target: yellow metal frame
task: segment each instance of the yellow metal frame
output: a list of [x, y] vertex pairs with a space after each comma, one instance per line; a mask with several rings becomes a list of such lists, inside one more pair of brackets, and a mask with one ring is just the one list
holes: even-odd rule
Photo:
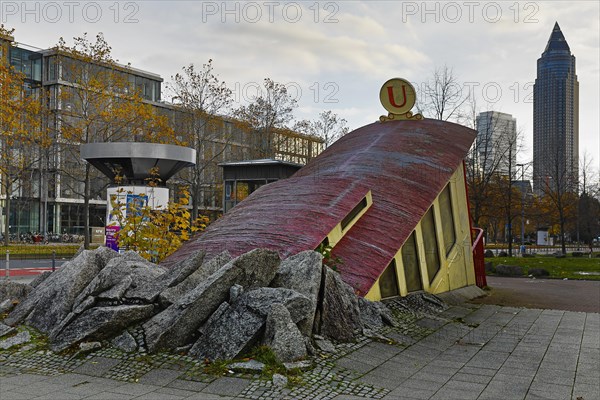
[[[371, 189], [365, 195], [359, 202], [366, 198], [367, 202], [367, 206], [359, 213], [355, 217], [343, 230], [341, 221], [337, 224], [327, 236], [328, 243], [331, 248], [335, 247], [335, 246], [354, 225], [369, 209], [373, 203]], [[354, 209], [355, 205], [352, 209]]]
[[[435, 226], [441, 265], [440, 269], [431, 283], [429, 277], [425, 260], [425, 251], [421, 221], [415, 226], [415, 232], [423, 290], [435, 294], [444, 292], [466, 286], [475, 284], [475, 277], [471, 247], [471, 238], [466, 189], [462, 162], [449, 181], [455, 232], [456, 242], [447, 255], [443, 250], [444, 248], [442, 227], [438, 197], [433, 201]], [[394, 256], [396, 263], [396, 274], [400, 295], [404, 297], [408, 294], [401, 253], [402, 245]], [[377, 302], [382, 299], [378, 279], [364, 298]]]

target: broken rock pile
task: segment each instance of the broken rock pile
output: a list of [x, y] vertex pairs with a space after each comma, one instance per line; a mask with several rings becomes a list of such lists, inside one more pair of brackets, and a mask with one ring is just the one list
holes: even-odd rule
[[[132, 251], [120, 254], [101, 246], [96, 250], [83, 252], [32, 287], [12, 288], [4, 291], [0, 303], [17, 305], [3, 322], [10, 327], [25, 323], [48, 335], [52, 350], [60, 351], [85, 342], [108, 341], [126, 351], [141, 349], [151, 352], [166, 351], [186, 352], [192, 356], [210, 360], [238, 358], [257, 345], [268, 345], [282, 363], [304, 358], [311, 352], [314, 334], [321, 340], [351, 341], [358, 335], [392, 323], [391, 313], [383, 304], [370, 302], [356, 295], [351, 287], [342, 281], [338, 273], [322, 265], [322, 255], [313, 251], [306, 251], [281, 261], [277, 253], [258, 248], [233, 259], [226, 251], [207, 261], [201, 251], [168, 270], [147, 261]], [[18, 292], [19, 298], [11, 298], [9, 294]]]

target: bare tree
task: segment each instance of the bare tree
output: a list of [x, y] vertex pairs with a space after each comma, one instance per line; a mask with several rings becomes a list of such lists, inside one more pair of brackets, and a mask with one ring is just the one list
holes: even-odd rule
[[[216, 162], [225, 151], [231, 139], [231, 133], [225, 126], [223, 114], [227, 112], [232, 102], [232, 92], [226, 85], [224, 81], [220, 81], [214, 71], [212, 60], [207, 61], [198, 72], [193, 64], [182, 68], [182, 72], [172, 77], [172, 81], [168, 86], [173, 96], [177, 100], [182, 111], [181, 116], [183, 129], [190, 135], [189, 140], [190, 144], [196, 148], [196, 164], [191, 170], [191, 176], [189, 180], [192, 203], [192, 220], [198, 218], [199, 208], [204, 192], [204, 187], [207, 183], [212, 184], [217, 180], [215, 176], [207, 176]], [[185, 175], [180, 176], [185, 180]]]
[[424, 82], [422, 86], [417, 89], [418, 93], [418, 100], [417, 109], [425, 116], [432, 115], [434, 119], [445, 120], [457, 120], [461, 118], [461, 109], [468, 99], [469, 95], [464, 93], [462, 84], [456, 77], [452, 68], [445, 65], [442, 67], [437, 67], [433, 73], [431, 78]]
[[105, 188], [105, 182], [90, 164], [81, 160], [79, 153], [79, 144], [125, 140], [143, 140], [155, 142], [171, 142], [175, 140], [173, 130], [166, 124], [165, 119], [155, 114], [154, 108], [143, 99], [141, 91], [129, 81], [129, 66], [120, 65], [111, 57], [111, 49], [101, 33], [96, 36], [95, 41], [91, 41], [85, 36], [74, 38], [74, 46], [68, 46], [62, 38], [54, 49], [56, 54], [52, 61], [60, 73], [58, 78], [64, 82], [56, 96], [56, 119], [59, 130], [56, 134], [60, 156], [60, 180], [61, 188], [81, 197], [83, 202], [84, 247], [88, 249], [90, 241], [90, 199], [96, 198]]
[[475, 225], [480, 226], [484, 219], [496, 215], [498, 203], [493, 200], [498, 197], [492, 195], [493, 190], [498, 190], [499, 180], [495, 180], [495, 176], [512, 176], [512, 171], [515, 166], [513, 161], [518, 150], [516, 133], [511, 125], [512, 121], [499, 118], [493, 113], [479, 113], [472, 111], [478, 135], [467, 156], [466, 169], [467, 181], [472, 218]]
[[297, 106], [297, 101], [291, 95], [284, 84], [275, 82], [269, 78], [265, 78], [264, 83], [264, 89], [249, 105], [239, 107], [234, 113], [235, 117], [244, 122], [253, 133], [254, 142], [252, 147], [257, 152], [253, 155], [257, 158], [265, 158], [273, 156], [278, 145], [276, 142], [276, 130], [286, 127], [293, 117], [293, 111]]
[[[11, 197], [32, 183], [33, 171], [39, 167], [40, 160], [43, 149], [47, 147], [50, 141], [43, 123], [45, 114], [41, 106], [41, 99], [38, 92], [34, 90], [28, 90], [24, 74], [9, 65], [7, 60], [0, 58], [0, 176], [1, 190], [5, 196], [4, 207], [4, 242], [7, 247], [9, 243], [9, 223], [11, 211]], [[0, 35], [9, 38], [13, 31], [6, 30], [3, 25], [0, 25]], [[33, 195], [31, 189], [29, 194]]]
[[538, 179], [538, 187], [542, 194], [552, 206], [557, 216], [562, 253], [566, 255], [566, 235], [567, 223], [574, 218], [577, 199], [578, 179], [569, 172], [565, 160], [565, 156], [561, 146], [556, 140], [552, 148], [552, 154], [548, 157], [542, 160], [538, 160], [542, 170], [546, 173]]
[[577, 238], [587, 244], [592, 252], [594, 238], [600, 237], [600, 202], [598, 199], [598, 188], [597, 177], [593, 170], [593, 160], [586, 151], [580, 163], [580, 192], [577, 204]]
[[518, 142], [517, 137], [522, 138], [522, 135], [514, 134], [508, 128], [506, 139], [508, 142], [508, 147], [505, 152], [506, 162], [508, 169], [507, 174], [495, 174], [499, 183], [498, 187], [500, 196], [499, 208], [503, 210], [505, 220], [506, 232], [506, 236], [508, 247], [508, 255], [512, 258], [512, 248], [513, 236], [512, 229], [513, 221], [519, 213], [519, 193], [514, 186], [515, 174], [513, 171], [517, 168], [514, 162], [516, 154], [519, 151], [522, 141]]
[[324, 140], [326, 148], [343, 136], [349, 132], [346, 119], [341, 118], [330, 110], [320, 112], [318, 119], [314, 121], [308, 120], [297, 121], [294, 125], [293, 130], [302, 133], [319, 137]]

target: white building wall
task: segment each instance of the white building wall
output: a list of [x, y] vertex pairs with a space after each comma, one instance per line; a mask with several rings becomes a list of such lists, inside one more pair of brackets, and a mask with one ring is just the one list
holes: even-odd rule
[[478, 134], [477, 139], [477, 152], [479, 156], [479, 165], [488, 173], [493, 172], [508, 176], [512, 175], [509, 170], [509, 164], [513, 172], [516, 165], [516, 152], [517, 154], [516, 141], [517, 136], [516, 127], [516, 119], [509, 114], [493, 111], [487, 111], [479, 114], [476, 121]]

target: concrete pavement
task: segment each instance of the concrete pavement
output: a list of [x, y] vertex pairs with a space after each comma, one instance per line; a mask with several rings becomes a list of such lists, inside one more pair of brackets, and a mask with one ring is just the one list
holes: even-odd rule
[[282, 389], [257, 375], [229, 374], [223, 378], [202, 373], [202, 365], [180, 357], [126, 355], [103, 349], [82, 359], [65, 360], [42, 351], [0, 352], [0, 399], [159, 399], [164, 400], [191, 399], [320, 399], [355, 400], [369, 398], [398, 399], [557, 399], [600, 400], [600, 314], [576, 312], [465, 304], [451, 307], [442, 313], [427, 316], [399, 315], [404, 323], [398, 328], [386, 328], [381, 333], [396, 341], [392, 344], [367, 339], [351, 345], [338, 345], [334, 356], [323, 352], [317, 359], [315, 368], [303, 375], [301, 384]]
[[511, 306], [522, 306], [532, 308], [555, 309], [573, 311], [600, 313], [600, 280], [593, 281], [548, 279], [536, 279], [512, 277], [505, 277], [487, 276], [487, 283], [492, 288], [488, 296], [474, 300], [475, 303], [484, 304], [491, 304]]

